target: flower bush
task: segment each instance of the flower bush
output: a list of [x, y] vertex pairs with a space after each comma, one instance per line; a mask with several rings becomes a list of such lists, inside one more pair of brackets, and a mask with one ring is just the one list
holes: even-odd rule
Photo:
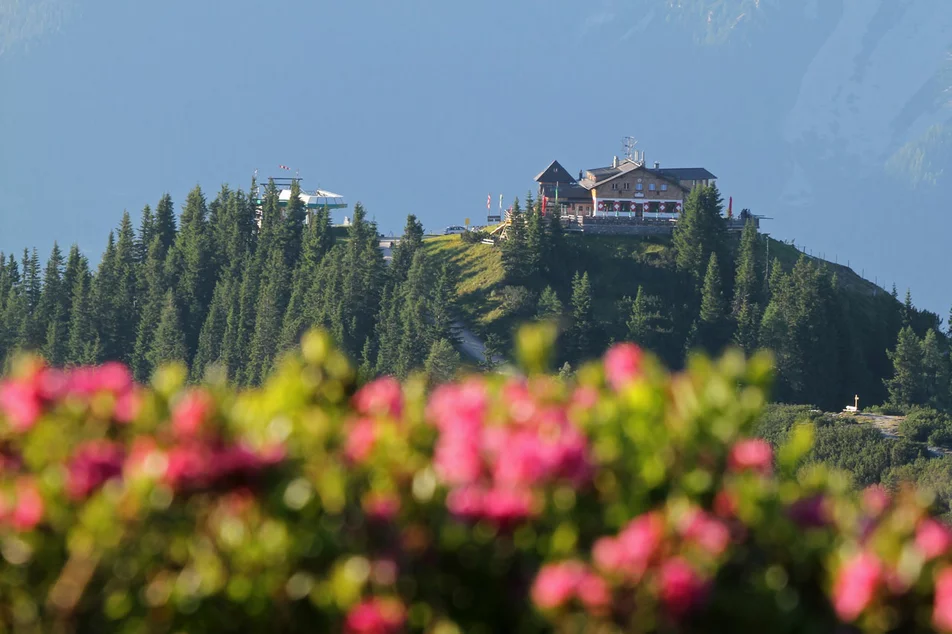
[[952, 532], [929, 514], [930, 496], [913, 490], [851, 492], [846, 476], [800, 463], [811, 447], [812, 429], [801, 424], [777, 450], [751, 435], [769, 388], [772, 364], [766, 355], [747, 360], [734, 351], [715, 361], [694, 357], [685, 371], [670, 376], [650, 354], [624, 343], [564, 381], [543, 372], [551, 331], [539, 325], [518, 337], [524, 376], [480, 375], [429, 390], [424, 379], [380, 379], [356, 389], [353, 369], [322, 332], [308, 333], [298, 354], [286, 357], [263, 387], [237, 392], [214, 376], [201, 385], [186, 385], [184, 367], [163, 367], [149, 387], [136, 385], [122, 365], [57, 371], [32, 358], [21, 359], [0, 388], [0, 626], [10, 632], [474, 632], [831, 632], [952, 631]]

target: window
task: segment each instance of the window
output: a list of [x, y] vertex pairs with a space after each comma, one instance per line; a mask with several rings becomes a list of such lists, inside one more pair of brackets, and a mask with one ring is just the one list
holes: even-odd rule
[[636, 186], [636, 190], [639, 191], [643, 191], [643, 184], [641, 183], [637, 183]]
[[623, 184], [623, 189], [625, 190], [629, 190], [630, 188], [630, 183], [627, 182]]
[[613, 183], [612, 186], [612, 190], [617, 190], [617, 183]]
[[650, 183], [649, 186], [649, 190], [653, 192], [656, 191], [656, 187], [655, 183]]
[[662, 184], [661, 187], [661, 191], [667, 191], [668, 189], [668, 185], [666, 184]]

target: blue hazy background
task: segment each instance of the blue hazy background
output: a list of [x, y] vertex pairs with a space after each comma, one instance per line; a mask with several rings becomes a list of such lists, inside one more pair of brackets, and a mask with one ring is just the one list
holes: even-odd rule
[[661, 166], [704, 166], [717, 175], [725, 199], [769, 217], [763, 230], [851, 267], [884, 286], [911, 287], [915, 303], [945, 315], [952, 298], [947, 256], [951, 224], [948, 199], [952, 161], [950, 118], [952, 15], [946, 0], [599, 0], [586, 3], [562, 0], [295, 2], [246, 0], [140, 3], [117, 0], [0, 0], [0, 251], [37, 245], [44, 257], [53, 243], [77, 243], [95, 263], [124, 208], [134, 215], [168, 190], [178, 204], [197, 183], [210, 199], [222, 183], [246, 189], [256, 168], [260, 176], [279, 175], [279, 163], [299, 169], [306, 188], [325, 188], [364, 203], [383, 231], [400, 231], [407, 213], [417, 213], [429, 231], [485, 217], [486, 196], [524, 197], [535, 174], [556, 158], [571, 171], [608, 164], [628, 134]]

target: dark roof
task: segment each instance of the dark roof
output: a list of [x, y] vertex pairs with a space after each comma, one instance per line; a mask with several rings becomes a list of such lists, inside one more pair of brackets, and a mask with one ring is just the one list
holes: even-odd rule
[[715, 180], [717, 177], [704, 168], [661, 168], [659, 169], [651, 169], [648, 171], [660, 173], [662, 175], [674, 178], [680, 181], [690, 180], [694, 181], [701, 180]]
[[[592, 196], [589, 190], [575, 183], [569, 184], [560, 184], [558, 188], [558, 197], [560, 201], [565, 201], [586, 200], [590, 201]], [[543, 187], [543, 192], [551, 198], [555, 198], [555, 185], [546, 183]]]
[[553, 161], [546, 169], [535, 178], [535, 181], [541, 183], [574, 183], [576, 181], [558, 161]]

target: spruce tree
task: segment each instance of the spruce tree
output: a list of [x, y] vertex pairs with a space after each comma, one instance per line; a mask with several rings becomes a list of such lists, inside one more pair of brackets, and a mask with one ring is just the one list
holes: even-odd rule
[[399, 315], [401, 333], [397, 348], [397, 358], [395, 364], [395, 371], [398, 377], [404, 378], [414, 369], [422, 366], [434, 338], [431, 324], [427, 317], [427, 298], [432, 279], [429, 273], [430, 266], [423, 251], [418, 251], [415, 256], [402, 291], [401, 304]]
[[[173, 203], [170, 195], [167, 192], [161, 199], [156, 208], [154, 220], [154, 235], [158, 236], [162, 248], [161, 252], [163, 257], [168, 253], [174, 243], [176, 235], [176, 222]], [[151, 241], [149, 245], [151, 248]]]
[[745, 306], [749, 304], [761, 304], [763, 300], [763, 287], [760, 272], [761, 268], [757, 244], [757, 230], [754, 221], [748, 221], [742, 233], [736, 263], [736, 271], [732, 309], [735, 319]]
[[290, 282], [289, 275], [282, 251], [275, 248], [272, 252], [257, 301], [255, 325], [250, 348], [250, 356], [246, 370], [246, 381], [250, 384], [258, 384], [270, 371], [277, 352], [283, 317], [287, 302]]
[[720, 270], [716, 253], [712, 252], [709, 260], [702, 290], [700, 315], [698, 324], [700, 341], [700, 345], [712, 353], [719, 352], [726, 342], [728, 336], [727, 305], [722, 288], [720, 276]]
[[522, 284], [526, 277], [526, 265], [528, 249], [524, 214], [519, 211], [519, 204], [517, 199], [513, 205], [510, 224], [506, 231], [506, 236], [500, 246], [502, 262], [507, 283], [513, 285]]
[[563, 310], [563, 306], [557, 295], [551, 286], [546, 286], [540, 295], [538, 303], [536, 317], [541, 320], [550, 319], [559, 320], [562, 316]]
[[187, 353], [184, 334], [174, 294], [171, 288], [166, 294], [159, 321], [155, 331], [155, 337], [148, 355], [149, 364], [153, 369], [170, 362], [185, 362]]
[[193, 361], [191, 371], [192, 379], [197, 381], [204, 377], [207, 368], [213, 364], [222, 361], [222, 347], [227, 326], [227, 319], [233, 294], [232, 280], [221, 280], [216, 286], [211, 304], [200, 334], [197, 352]]
[[36, 320], [39, 326], [45, 330], [45, 340], [42, 348], [43, 354], [49, 363], [55, 366], [61, 366], [65, 361], [68, 339], [69, 311], [69, 289], [65, 287], [63, 279], [64, 269], [64, 259], [58, 246], [55, 242], [48, 260], [44, 275], [43, 287], [37, 311]]
[[185, 330], [186, 360], [190, 361], [197, 347], [199, 334], [204, 322], [215, 284], [213, 265], [211, 258], [211, 239], [207, 222], [207, 208], [204, 195], [198, 185], [189, 193], [181, 219], [181, 226], [166, 262], [166, 277], [175, 281], [176, 303], [181, 313], [180, 319]]
[[87, 269], [80, 271], [73, 286], [66, 359], [67, 365], [93, 365], [99, 363], [101, 359], [99, 340], [94, 321], [94, 312], [91, 305], [91, 275]]
[[457, 278], [455, 268], [452, 262], [444, 262], [441, 266], [431, 293], [429, 312], [433, 333], [433, 337], [446, 340], [453, 344], [457, 341], [455, 324], [456, 316], [456, 296]]
[[533, 209], [526, 213], [525, 222], [526, 230], [525, 259], [523, 265], [524, 280], [527, 285], [534, 288], [539, 284], [543, 276], [548, 250], [545, 227], [540, 209]]
[[129, 213], [124, 213], [119, 228], [115, 254], [116, 297], [114, 302], [115, 312], [115, 358], [129, 364], [134, 351], [134, 346], [137, 334], [139, 306], [139, 287], [136, 238]]
[[119, 309], [121, 291], [120, 286], [120, 274], [114, 233], [110, 232], [106, 248], [93, 281], [92, 292], [92, 301], [95, 314], [96, 329], [100, 339], [101, 351], [104, 360], [120, 360], [124, 351], [121, 347], [119, 336], [120, 320]]
[[556, 206], [548, 216], [548, 232], [547, 239], [546, 268], [549, 280], [553, 283], [560, 286], [568, 281], [566, 265], [568, 254], [567, 244], [561, 218], [561, 210]]
[[571, 308], [572, 312], [572, 325], [569, 334], [569, 347], [573, 354], [575, 359], [582, 359], [592, 355], [595, 351], [595, 333], [596, 329], [593, 308], [593, 295], [587, 272], [580, 274], [576, 271], [572, 284]]
[[905, 327], [912, 326], [912, 322], [915, 312], [911, 296], [911, 290], [907, 288], [903, 309], [902, 325]]
[[929, 405], [937, 409], [946, 409], [949, 403], [950, 375], [949, 361], [945, 344], [934, 329], [929, 329], [922, 341], [922, 359], [924, 378], [925, 397]]
[[453, 380], [460, 365], [460, 356], [451, 342], [441, 337], [432, 344], [424, 364], [424, 370], [431, 384], [440, 384]]
[[146, 205], [141, 212], [138, 233], [136, 239], [136, 261], [141, 264], [144, 263], [148, 255], [148, 250], [156, 231], [155, 217], [149, 205]]
[[896, 348], [886, 353], [893, 365], [893, 376], [885, 381], [891, 402], [897, 405], [919, 405], [925, 402], [926, 391], [925, 386], [922, 344], [910, 326], [906, 326], [900, 331]]
[[169, 285], [164, 270], [165, 247], [161, 235], [155, 234], [152, 240], [145, 263], [142, 268], [140, 290], [140, 299], [141, 309], [136, 332], [136, 338], [132, 354], [131, 367], [136, 380], [146, 381], [154, 369], [149, 361], [156, 327], [160, 319]]
[[401, 239], [393, 249], [389, 270], [391, 279], [397, 282], [403, 281], [407, 275], [416, 253], [422, 246], [424, 231], [423, 227], [415, 215], [409, 214], [406, 223]]
[[672, 332], [672, 325], [669, 318], [662, 313], [660, 297], [649, 295], [640, 284], [635, 298], [631, 306], [631, 313], [627, 322], [628, 338], [644, 348], [652, 351], [668, 360], [668, 348]]
[[301, 190], [299, 181], [296, 179], [292, 181], [289, 200], [284, 210], [283, 217], [278, 230], [280, 243], [285, 259], [285, 265], [288, 270], [294, 270], [301, 255], [302, 241], [307, 213], [306, 203], [301, 199]]
[[726, 242], [726, 226], [721, 216], [723, 203], [716, 186], [700, 186], [692, 189], [684, 205], [682, 213], [673, 235], [673, 244], [675, 249], [677, 269], [690, 274], [699, 285], [711, 252], [723, 255]]

